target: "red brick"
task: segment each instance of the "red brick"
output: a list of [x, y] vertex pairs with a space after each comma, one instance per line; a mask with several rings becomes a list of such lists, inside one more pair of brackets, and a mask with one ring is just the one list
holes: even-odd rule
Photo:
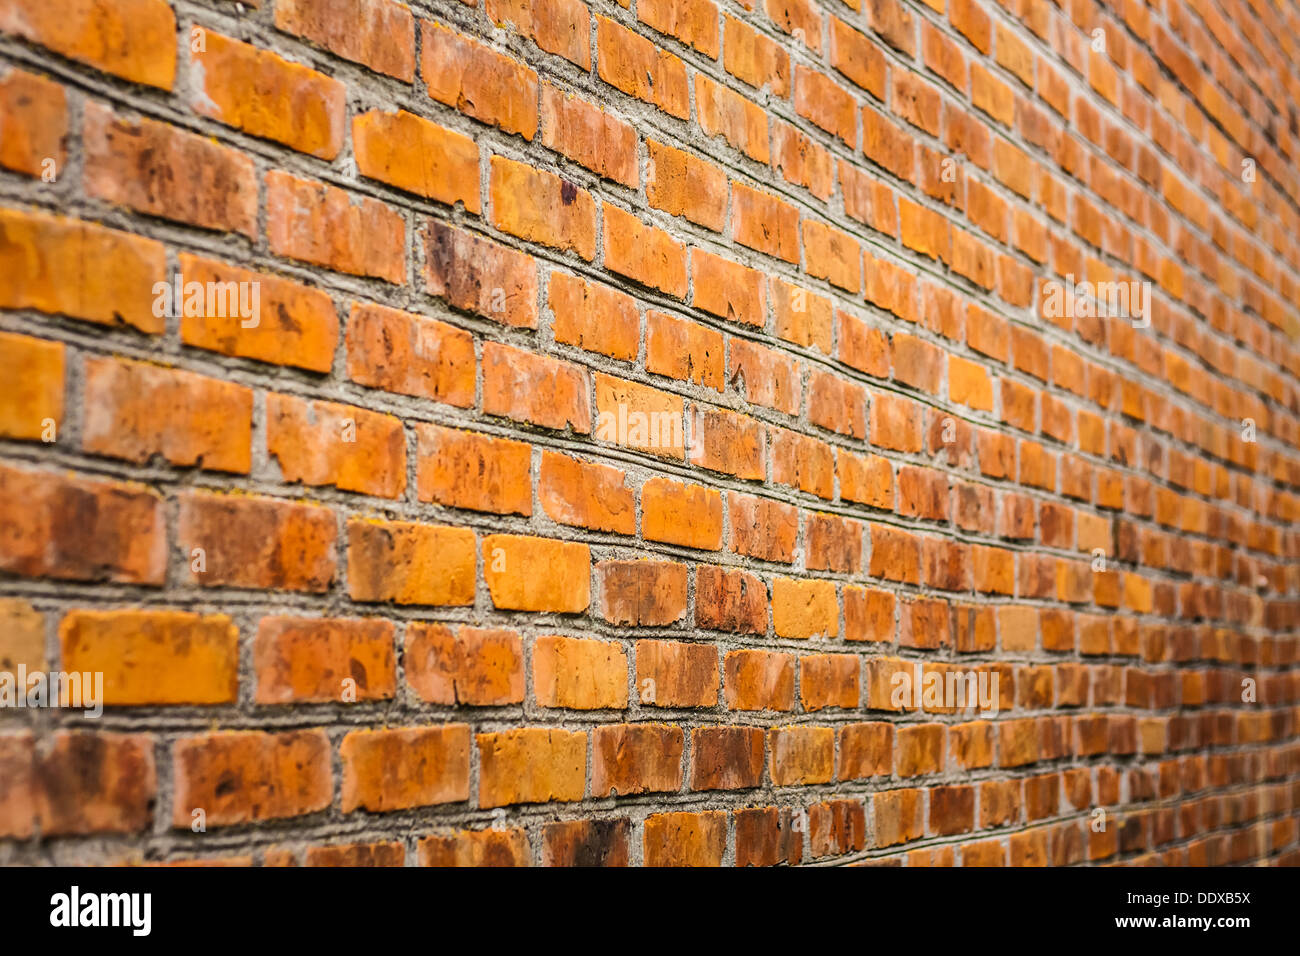
[[548, 286], [548, 303], [554, 315], [553, 330], [557, 342], [573, 345], [618, 359], [635, 360], [639, 348], [640, 319], [635, 298], [610, 288], [559, 272], [552, 272]]
[[681, 619], [687, 608], [687, 565], [671, 562], [649, 561], [605, 561], [597, 564], [596, 569], [600, 589], [599, 606], [601, 618], [612, 624], [638, 626], [668, 626]]
[[535, 263], [531, 257], [499, 244], [430, 219], [420, 234], [425, 243], [425, 281], [428, 294], [444, 299], [453, 306], [510, 326], [536, 328], [538, 318], [538, 283]]
[[[86, 107], [84, 130], [86, 157], [85, 189], [89, 195], [142, 212], [211, 229], [239, 232], [253, 238], [256, 233], [258, 184], [251, 159], [204, 138], [149, 119], [133, 121], [117, 117], [109, 107], [89, 102]], [[191, 171], [196, 168], [205, 170], [200, 188], [194, 188]]]
[[765, 744], [763, 729], [755, 727], [702, 727], [692, 730], [691, 789], [695, 791], [745, 789], [761, 786], [764, 766]]
[[105, 581], [131, 584], [162, 585], [166, 575], [166, 522], [160, 496], [141, 485], [60, 475], [0, 464], [0, 524], [6, 529], [0, 536], [0, 570], [26, 577], [48, 577], [62, 580]]
[[724, 692], [727, 709], [732, 710], [760, 711], [764, 710], [791, 711], [794, 706], [795, 657], [789, 654], [756, 650], [738, 650], [727, 652], [724, 662]]
[[596, 105], [559, 90], [548, 82], [543, 82], [540, 120], [543, 145], [565, 156], [605, 178], [634, 189], [639, 186], [640, 180], [637, 151], [637, 134], [630, 124], [602, 110]]
[[655, 792], [672, 792], [680, 789], [683, 777], [682, 762], [684, 747], [684, 734], [681, 728], [662, 724], [624, 724], [597, 727], [593, 730], [591, 791], [593, 797], [622, 796]]
[[687, 220], [715, 231], [721, 231], [725, 222], [727, 198], [727, 178], [723, 170], [698, 157], [647, 138], [648, 171], [646, 185], [646, 199], [651, 207], [663, 210], [674, 216], [684, 216]]
[[627, 819], [586, 819], [546, 824], [543, 828], [543, 866], [601, 867], [624, 867], [629, 865], [629, 840], [630, 824]]
[[722, 503], [720, 493], [702, 486], [676, 482], [669, 479], [656, 477], [649, 480], [643, 485], [641, 495], [642, 519], [642, 534], [645, 539], [711, 551], [720, 550], [722, 545]]
[[636, 688], [641, 705], [661, 707], [714, 707], [717, 702], [718, 680], [717, 650], [710, 645], [681, 643], [657, 639], [638, 641], [636, 645]]
[[798, 208], [774, 197], [738, 183], [732, 183], [732, 238], [743, 245], [791, 263], [797, 263], [799, 259]]
[[603, 240], [605, 268], [650, 287], [658, 289], [678, 299], [684, 299], [687, 291], [687, 271], [686, 248], [667, 233], [641, 222], [636, 216], [608, 203], [603, 203]]

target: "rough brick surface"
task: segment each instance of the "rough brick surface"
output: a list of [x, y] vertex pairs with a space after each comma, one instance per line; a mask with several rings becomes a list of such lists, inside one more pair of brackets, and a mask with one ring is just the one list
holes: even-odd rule
[[0, 672], [60, 670], [103, 678], [103, 718], [81, 713], [65, 683], [55, 716], [0, 708], [0, 864], [194, 862], [313, 866], [1279, 864], [1300, 862], [1300, 74], [1291, 4], [1058, 4], [979, 0], [426, 0], [0, 0]]

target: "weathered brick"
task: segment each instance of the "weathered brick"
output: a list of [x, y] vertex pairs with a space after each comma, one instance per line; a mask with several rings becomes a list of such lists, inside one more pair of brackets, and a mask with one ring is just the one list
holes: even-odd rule
[[476, 577], [476, 536], [470, 529], [404, 522], [388, 522], [375, 519], [351, 518], [347, 525], [347, 543], [349, 595], [356, 602], [391, 602], [404, 605], [467, 605], [473, 603]]
[[341, 810], [346, 813], [358, 809], [381, 812], [465, 801], [469, 796], [470, 729], [465, 724], [449, 724], [436, 727], [351, 731], [338, 746], [342, 769]]

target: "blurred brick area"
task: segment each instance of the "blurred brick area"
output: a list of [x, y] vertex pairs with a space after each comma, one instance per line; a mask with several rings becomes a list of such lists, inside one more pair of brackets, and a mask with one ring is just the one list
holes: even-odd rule
[[[263, 865], [1296, 864], [1300, 859], [1300, 12], [1293, 1], [917, 0], [0, 0], [0, 671], [102, 673], [105, 712], [0, 708], [0, 863], [207, 862]], [[899, 676], [961, 675], [998, 680], [992, 709], [893, 695]], [[1081, 283], [1148, 289], [1149, 307], [1123, 314], [1059, 296]]]

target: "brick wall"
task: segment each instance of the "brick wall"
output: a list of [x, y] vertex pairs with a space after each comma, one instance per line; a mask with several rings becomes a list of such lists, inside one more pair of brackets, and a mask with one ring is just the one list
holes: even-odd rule
[[[965, 0], [447, 0], [0, 0], [0, 668], [104, 675], [104, 716], [40, 708], [0, 711], [0, 862], [230, 861], [263, 864], [1239, 863], [1300, 861], [1300, 533], [1299, 13], [1293, 2]], [[897, 675], [998, 677], [992, 708], [894, 697]], [[1115, 312], [1060, 295], [1063, 282], [1149, 288], [1150, 308]]]

